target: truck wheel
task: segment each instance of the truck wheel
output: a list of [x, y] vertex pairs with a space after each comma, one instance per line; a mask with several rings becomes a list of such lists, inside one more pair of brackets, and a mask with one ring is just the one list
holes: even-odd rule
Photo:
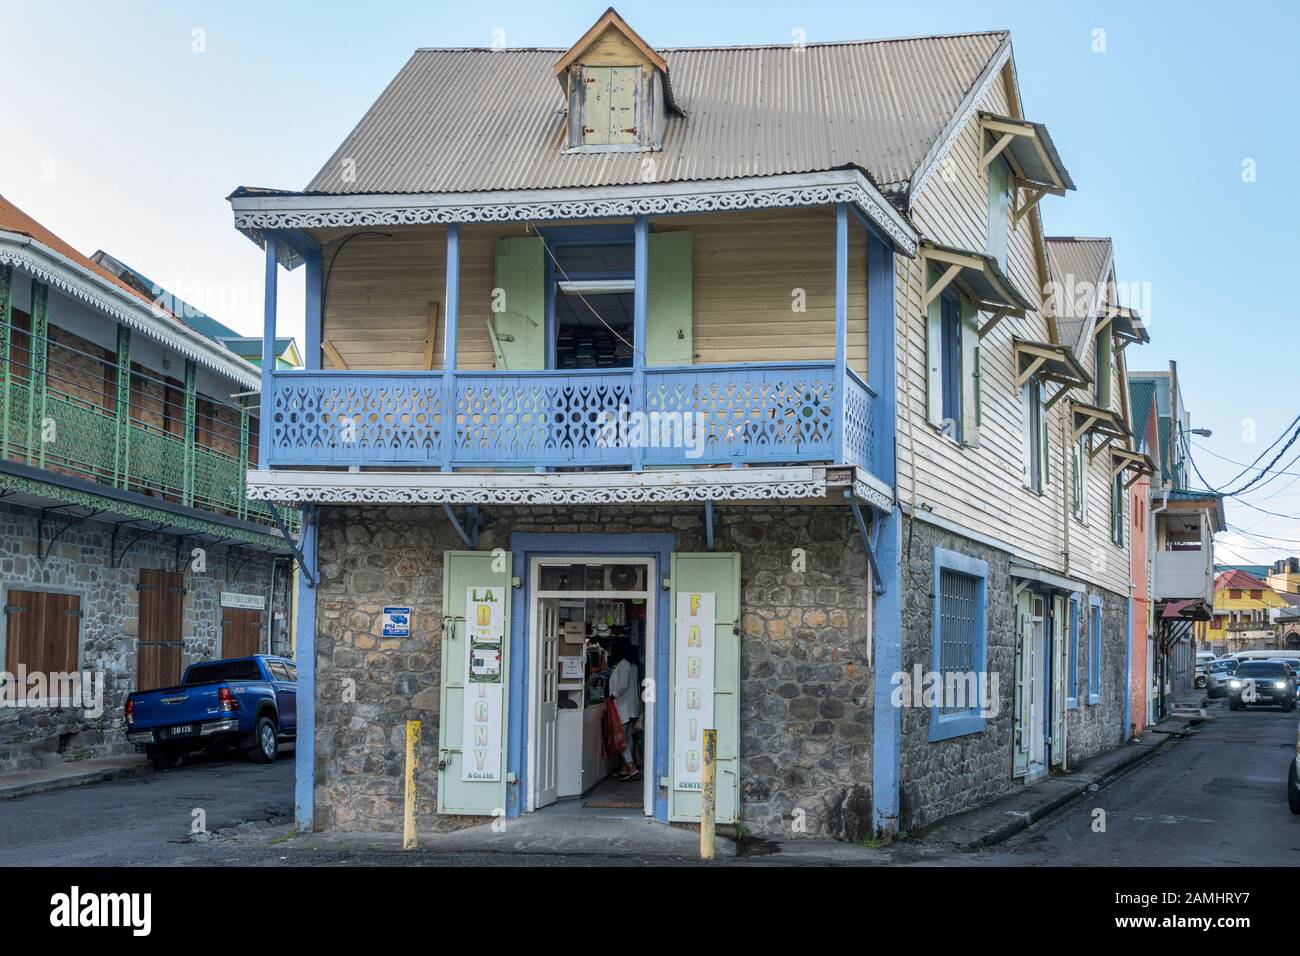
[[274, 721], [268, 716], [264, 715], [258, 718], [255, 729], [253, 745], [248, 751], [251, 759], [258, 763], [270, 763], [275, 761], [278, 753], [277, 731]]
[[178, 752], [160, 751], [152, 754], [150, 757], [154, 771], [159, 771], [181, 767], [184, 762], [184, 754]]

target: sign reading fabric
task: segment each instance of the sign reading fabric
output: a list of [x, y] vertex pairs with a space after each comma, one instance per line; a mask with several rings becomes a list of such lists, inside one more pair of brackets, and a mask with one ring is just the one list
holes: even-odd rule
[[462, 727], [462, 779], [466, 781], [499, 781], [501, 777], [502, 704], [503, 700], [502, 648], [507, 595], [504, 587], [471, 587], [466, 588], [466, 630], [469, 641], [465, 658], [465, 686]]
[[257, 610], [265, 610], [265, 599], [259, 595], [245, 594], [230, 592], [220, 592], [220, 605], [225, 608]]
[[676, 790], [699, 791], [702, 783], [703, 730], [713, 729], [716, 598], [715, 593], [679, 592], [674, 631], [674, 697], [673, 786]]
[[393, 607], [383, 607], [382, 636], [386, 638], [410, 638], [410, 627], [411, 611], [410, 607]]

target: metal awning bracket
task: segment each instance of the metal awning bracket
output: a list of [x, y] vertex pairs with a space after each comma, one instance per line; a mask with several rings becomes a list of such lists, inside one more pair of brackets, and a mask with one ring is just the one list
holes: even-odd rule
[[885, 587], [877, 565], [870, 535], [858, 501], [851, 489], [844, 489], [843, 493], [854, 516], [867, 558], [871, 572], [873, 584], [873, 589], [876, 594], [884, 594]]

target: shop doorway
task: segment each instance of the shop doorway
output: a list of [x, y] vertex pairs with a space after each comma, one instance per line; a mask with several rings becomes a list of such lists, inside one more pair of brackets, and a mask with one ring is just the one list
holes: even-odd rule
[[529, 565], [528, 684], [527, 812], [554, 806], [568, 811], [615, 810], [653, 815], [654, 720], [655, 694], [639, 693], [641, 713], [635, 723], [631, 749], [641, 776], [628, 782], [614, 777], [623, 764], [622, 756], [602, 753], [602, 720], [609, 695], [610, 655], [618, 641], [636, 670], [638, 691], [654, 671], [655, 596], [650, 584], [658, 579], [653, 558], [604, 556], [578, 557], [534, 557]]

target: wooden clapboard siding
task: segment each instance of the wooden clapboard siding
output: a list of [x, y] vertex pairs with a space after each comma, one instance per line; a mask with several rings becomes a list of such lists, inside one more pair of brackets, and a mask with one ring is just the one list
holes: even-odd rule
[[[695, 363], [834, 359], [835, 351], [835, 220], [832, 208], [658, 218], [652, 225], [655, 230], [692, 232]], [[423, 368], [429, 301], [440, 304], [434, 347], [434, 368], [442, 368], [445, 282], [445, 229], [393, 229], [391, 238], [364, 236], [351, 240], [338, 256], [342, 232], [322, 232], [316, 237], [326, 243], [323, 267], [328, 276], [322, 333], [352, 369], [406, 370]], [[524, 224], [462, 226], [458, 368], [478, 370], [495, 367], [488, 331], [495, 278], [496, 239], [529, 234]], [[858, 222], [850, 222], [848, 359], [852, 368], [865, 377], [867, 354], [865, 235]], [[805, 289], [806, 312], [792, 311], [794, 289]]]
[[146, 690], [177, 685], [181, 679], [184, 578], [182, 574], [155, 569], [140, 569], [138, 583], [138, 669], [136, 690]]
[[[1048, 412], [1051, 432], [1050, 478], [1041, 496], [1023, 484], [1022, 415], [1012, 356], [1012, 338], [1050, 341], [1050, 327], [1046, 313], [1005, 319], [981, 341], [981, 419], [979, 448], [957, 448], [926, 421], [926, 346], [921, 261], [897, 258], [899, 494], [905, 504], [929, 505], [936, 515], [969, 530], [1005, 543], [1016, 556], [1127, 594], [1127, 553], [1110, 543], [1106, 512], [1097, 512], [1097, 502], [1107, 505], [1107, 456], [1099, 456], [1090, 468], [1091, 520], [1087, 529], [1071, 519], [1068, 556], [1065, 541], [1070, 449], [1061, 437], [1069, 402], [1063, 399]], [[914, 199], [913, 219], [923, 236], [938, 243], [984, 251], [987, 243], [987, 171], [980, 169], [981, 133], [974, 114], [955, 138], [945, 159]], [[1009, 232], [1007, 272], [1025, 297], [1039, 303], [1046, 278], [1035, 216], [1026, 216]], [[1006, 69], [979, 102], [979, 109], [1013, 116], [1010, 73]]]
[[[829, 208], [697, 216], [664, 217], [653, 222], [656, 231], [689, 230], [693, 236], [693, 298], [695, 362], [699, 364], [758, 361], [831, 360], [835, 358], [835, 213]], [[867, 356], [866, 235], [857, 220], [851, 220], [849, 234], [848, 358], [851, 367], [865, 377]], [[794, 290], [804, 289], [806, 312], [792, 311]]]
[[244, 657], [259, 653], [260, 645], [262, 612], [254, 609], [228, 608], [222, 607], [221, 612], [221, 647], [220, 656], [224, 658]]
[[11, 590], [6, 593], [6, 639], [5, 670], [12, 673], [23, 665], [29, 673], [65, 673], [77, 670], [80, 627], [80, 595], [37, 591]]

